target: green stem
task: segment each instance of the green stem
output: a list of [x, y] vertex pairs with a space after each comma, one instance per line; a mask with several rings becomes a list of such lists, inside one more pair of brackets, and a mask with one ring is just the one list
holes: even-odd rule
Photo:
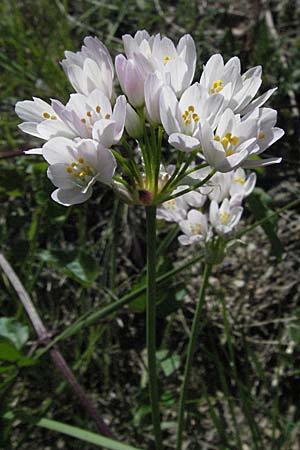
[[162, 450], [162, 442], [160, 422], [159, 402], [157, 376], [156, 361], [156, 206], [150, 204], [146, 209], [147, 237], [147, 295], [146, 318], [146, 331], [147, 351], [148, 363], [149, 391], [153, 426], [156, 445], [156, 450]]
[[188, 347], [183, 380], [181, 388], [178, 412], [178, 426], [177, 431], [176, 450], [181, 450], [182, 448], [183, 431], [184, 423], [184, 412], [188, 388], [189, 382], [189, 377], [192, 365], [192, 361], [198, 337], [200, 326], [200, 316], [205, 297], [205, 291], [208, 284], [209, 276], [211, 272], [211, 265], [205, 262], [203, 277], [203, 281], [200, 289], [199, 298], [194, 317]]

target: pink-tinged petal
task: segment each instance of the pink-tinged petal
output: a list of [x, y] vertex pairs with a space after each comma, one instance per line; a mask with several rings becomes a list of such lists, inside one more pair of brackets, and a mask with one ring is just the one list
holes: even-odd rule
[[64, 137], [55, 137], [43, 145], [42, 152], [44, 158], [49, 164], [64, 163], [70, 163], [74, 161], [74, 148], [75, 144], [74, 141]]
[[280, 156], [279, 158], [273, 157], [275, 158], [270, 158], [259, 160], [247, 160], [242, 163], [242, 167], [247, 168], [253, 168], [257, 167], [266, 166], [279, 163], [283, 160], [282, 159]]
[[177, 120], [178, 112], [178, 102], [175, 94], [170, 87], [164, 86], [161, 91], [160, 100], [160, 115], [163, 126], [165, 130], [168, 135], [182, 131], [181, 130], [179, 124]]
[[177, 149], [188, 153], [200, 147], [200, 141], [197, 139], [193, 137], [180, 133], [174, 133], [169, 136], [169, 140], [168, 141], [173, 147]]
[[70, 206], [75, 204], [79, 204], [84, 202], [90, 198], [92, 194], [92, 188], [90, 188], [87, 192], [83, 193], [78, 189], [77, 188], [71, 189], [61, 189], [59, 188], [52, 193], [51, 198], [58, 203], [59, 203], [65, 206]]

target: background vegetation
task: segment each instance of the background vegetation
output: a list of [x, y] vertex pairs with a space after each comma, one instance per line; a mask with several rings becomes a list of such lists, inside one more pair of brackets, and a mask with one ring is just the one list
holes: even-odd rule
[[[97, 35], [115, 55], [122, 50], [121, 35], [145, 28], [152, 33], [159, 32], [177, 40], [183, 33], [191, 33], [196, 42], [200, 68], [212, 53], [221, 52], [226, 59], [234, 55], [241, 57], [244, 70], [254, 65], [263, 64], [263, 89], [279, 85], [271, 105], [279, 111], [278, 123], [286, 132], [285, 137], [269, 151], [268, 155], [282, 155], [283, 163], [259, 173], [257, 197], [265, 211], [281, 207], [299, 196], [300, 176], [299, 164], [300, 4], [296, 1], [209, 1], [89, 0], [66, 1], [2, 0], [0, 7], [0, 95], [1, 105], [0, 128], [0, 248], [19, 275], [45, 323], [55, 337], [79, 317], [108, 305], [113, 299], [144, 285], [145, 250], [143, 214], [139, 208], [123, 206], [108, 193], [100, 189], [86, 205], [64, 209], [50, 200], [51, 184], [45, 176], [46, 165], [40, 158], [19, 156], [20, 150], [39, 146], [38, 140], [23, 134], [17, 129], [18, 119], [14, 112], [14, 104], [19, 100], [33, 97], [67, 99], [71, 89], [59, 64], [65, 49], [78, 51], [86, 34]], [[190, 450], [209, 449], [277, 449], [300, 450], [300, 351], [299, 299], [300, 231], [299, 208], [283, 212], [277, 225], [279, 238], [271, 234], [271, 244], [260, 228], [243, 238], [244, 244], [233, 250], [213, 274], [205, 309], [188, 404], [189, 416], [185, 448]], [[1, 341], [18, 349], [19, 357], [10, 362], [0, 345], [0, 448], [4, 450], [91, 449], [95, 446], [29, 424], [21, 418], [48, 417], [93, 431], [95, 427], [53, 365], [48, 353], [38, 358], [41, 346], [17, 296], [5, 276], [0, 273], [0, 316], [17, 319], [23, 326], [0, 319]], [[130, 306], [80, 329], [60, 342], [60, 349], [103, 417], [121, 440], [151, 450], [151, 433], [145, 363], [144, 296], [139, 296]], [[184, 353], [201, 276], [200, 262], [174, 277], [160, 291], [159, 322], [160, 400], [165, 412], [163, 424], [167, 449], [174, 448], [174, 425]], [[160, 234], [164, 244], [160, 250], [159, 275], [182, 263], [191, 251], [179, 250], [174, 229], [161, 223]], [[260, 217], [254, 198], [249, 204], [255, 217]], [[16, 414], [14, 421], [3, 418], [9, 410]], [[245, 221], [249, 223], [254, 219], [248, 210]]]

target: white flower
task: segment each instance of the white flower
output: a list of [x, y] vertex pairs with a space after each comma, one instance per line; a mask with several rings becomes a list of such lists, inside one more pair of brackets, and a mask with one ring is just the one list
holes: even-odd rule
[[[17, 102], [15, 108], [16, 113], [24, 122], [18, 125], [21, 130], [31, 135], [47, 140], [56, 136], [62, 136], [71, 138], [75, 137], [72, 129], [59, 118], [52, 107], [47, 103], [39, 98], [33, 97], [33, 101], [29, 100], [21, 101]], [[25, 152], [28, 153], [34, 153], [41, 154], [41, 150], [37, 151], [30, 151]]]
[[177, 149], [187, 152], [189, 152], [200, 147], [201, 143], [199, 137], [199, 132], [201, 121], [206, 121], [213, 130], [217, 126], [221, 112], [222, 114], [223, 98], [221, 95], [217, 94], [210, 96], [198, 82], [186, 89], [179, 102], [170, 87], [164, 86], [161, 91], [160, 100], [160, 115], [163, 126], [166, 132], [169, 136], [169, 143]]
[[253, 190], [255, 186], [257, 177], [255, 173], [251, 173], [247, 178], [245, 171], [241, 168], [239, 168], [232, 173], [231, 183], [229, 191], [231, 198], [231, 204], [239, 205], [246, 196], [250, 195]]
[[219, 206], [215, 200], [212, 201], [210, 205], [209, 218], [211, 224], [218, 234], [226, 234], [232, 231], [239, 221], [243, 212], [243, 208], [239, 206], [232, 206], [229, 200], [225, 198], [219, 208]]
[[110, 185], [117, 165], [114, 157], [111, 152], [100, 144], [88, 138], [77, 143], [69, 139], [61, 137], [57, 137], [52, 139], [43, 146], [43, 157], [50, 165], [47, 172], [48, 177], [57, 188], [52, 194], [52, 199], [61, 204], [67, 206], [84, 202], [92, 195], [92, 185], [97, 181]]
[[187, 215], [187, 219], [179, 222], [179, 225], [184, 234], [178, 237], [180, 244], [185, 245], [193, 244], [200, 241], [206, 241], [210, 239], [211, 234], [209, 229], [206, 215], [202, 213], [195, 209], [191, 209]]
[[107, 96], [99, 89], [95, 89], [92, 93], [87, 96], [80, 94], [71, 94], [70, 99], [66, 106], [63, 105], [57, 100], [52, 101], [52, 106], [56, 113], [73, 131], [76, 137], [85, 138], [92, 138], [98, 141], [107, 148], [119, 142], [122, 136], [125, 122], [126, 112], [126, 99], [124, 95], [117, 98], [113, 111], [110, 102]]
[[65, 52], [66, 59], [62, 60], [61, 64], [69, 80], [76, 91], [85, 95], [87, 95], [97, 88], [104, 92], [107, 97], [111, 99], [113, 95], [113, 87], [114, 69], [110, 54], [107, 49], [98, 38], [89, 36], [84, 39], [84, 44], [80, 52], [75, 53], [68, 51]]
[[256, 108], [264, 104], [276, 89], [272, 89], [268, 91], [261, 96], [254, 100], [253, 99], [257, 93], [262, 83], [261, 76], [262, 70], [260, 65], [250, 69], [241, 76], [241, 66], [239, 58], [233, 56], [225, 65], [221, 54], [216, 54], [211, 57], [203, 68], [203, 72], [201, 76], [200, 83], [211, 95], [217, 92], [224, 96], [224, 104], [236, 113], [243, 114], [251, 112]]
[[[225, 198], [229, 196], [229, 192], [232, 181], [232, 172], [225, 173], [217, 172], [208, 182], [207, 184], [201, 188], [201, 192], [206, 194], [211, 201], [214, 200], [218, 203], [222, 202]], [[210, 167], [207, 174], [211, 171]]]
[[[179, 222], [186, 217], [188, 206], [186, 202], [182, 196], [167, 201], [158, 207], [157, 212], [157, 219], [163, 219], [170, 222]], [[176, 189], [173, 193], [177, 192], [182, 189]]]
[[127, 60], [123, 55], [117, 55], [115, 62], [116, 72], [122, 89], [131, 104], [136, 107], [141, 107], [144, 103], [144, 78], [136, 61], [132, 59]]
[[184, 35], [179, 41], [177, 48], [170, 39], [165, 37], [161, 38], [159, 34], [155, 36], [151, 36], [145, 31], [138, 31], [134, 37], [127, 35], [123, 36], [124, 49], [127, 57], [136, 61], [139, 65], [141, 71], [144, 75], [144, 80], [148, 74], [157, 71], [161, 74], [163, 81], [173, 89], [177, 96], [180, 96], [183, 91], [190, 85], [193, 79], [196, 65], [196, 56], [195, 43], [190, 35]]
[[221, 172], [228, 172], [241, 165], [246, 158], [258, 150], [257, 139], [258, 131], [258, 121], [250, 118], [242, 121], [239, 115], [235, 115], [230, 109], [226, 109], [220, 119], [216, 132], [214, 133], [212, 128], [206, 120], [199, 129], [199, 134], [204, 156], [209, 165]]
[[[258, 147], [256, 151], [251, 154], [253, 155], [259, 155], [284, 135], [284, 132], [281, 128], [275, 127], [277, 119], [277, 113], [274, 109], [268, 108], [257, 108], [242, 118], [242, 121], [249, 119], [254, 119], [258, 121], [258, 138], [257, 143]], [[267, 165], [281, 162], [282, 158], [278, 158], [268, 158], [263, 160], [257, 161], [246, 161], [243, 166], [248, 168]]]

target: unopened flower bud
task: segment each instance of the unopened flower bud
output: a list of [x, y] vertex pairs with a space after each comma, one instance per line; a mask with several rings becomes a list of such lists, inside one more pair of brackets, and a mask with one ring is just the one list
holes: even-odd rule
[[144, 102], [144, 80], [140, 70], [134, 59], [127, 60], [123, 55], [117, 55], [115, 62], [115, 66], [118, 78], [123, 91], [127, 96], [129, 101], [133, 106], [138, 107], [143, 106]]
[[132, 108], [130, 104], [127, 103], [126, 110], [126, 115], [125, 126], [126, 130], [130, 137], [136, 139], [140, 138], [143, 134], [143, 125], [141, 119], [134, 109]]

